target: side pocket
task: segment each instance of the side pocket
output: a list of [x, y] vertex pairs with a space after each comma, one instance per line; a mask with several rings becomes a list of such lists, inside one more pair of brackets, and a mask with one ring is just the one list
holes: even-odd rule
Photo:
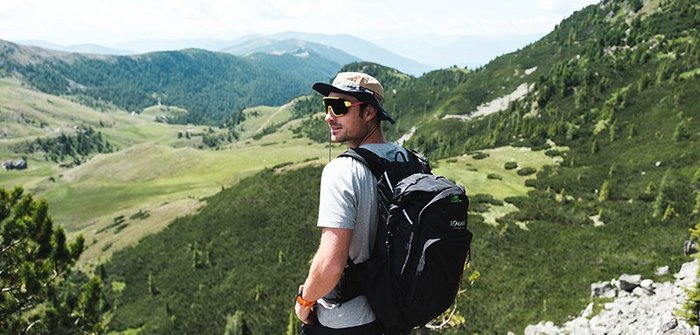
[[471, 232], [458, 237], [445, 239], [429, 239], [423, 245], [423, 250], [416, 269], [414, 281], [409, 293], [408, 305], [412, 307], [406, 313], [413, 314], [413, 318], [428, 321], [442, 313], [453, 303], [458, 290], [471, 240]]

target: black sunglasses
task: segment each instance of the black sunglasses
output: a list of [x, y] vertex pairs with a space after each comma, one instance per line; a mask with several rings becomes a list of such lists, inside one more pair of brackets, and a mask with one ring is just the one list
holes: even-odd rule
[[324, 97], [323, 102], [326, 113], [330, 112], [333, 116], [338, 117], [342, 116], [348, 112], [350, 107], [355, 106], [366, 104], [365, 102], [357, 101], [351, 101], [347, 100], [337, 97]]

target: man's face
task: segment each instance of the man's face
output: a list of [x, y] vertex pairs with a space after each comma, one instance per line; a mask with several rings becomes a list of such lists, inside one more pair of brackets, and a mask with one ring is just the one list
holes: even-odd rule
[[[331, 141], [336, 142], [347, 142], [348, 146], [354, 147], [360, 144], [366, 135], [369, 129], [368, 124], [360, 111], [362, 106], [358, 105], [350, 106], [347, 113], [337, 116], [330, 112], [326, 111], [325, 121], [330, 126]], [[346, 94], [331, 92], [328, 97], [335, 97], [347, 100], [351, 102], [355, 102], [360, 101], [356, 98]]]

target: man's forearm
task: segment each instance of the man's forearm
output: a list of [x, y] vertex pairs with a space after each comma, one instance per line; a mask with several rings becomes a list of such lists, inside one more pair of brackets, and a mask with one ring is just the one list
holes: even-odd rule
[[350, 242], [352, 238], [352, 230], [347, 229], [329, 228], [324, 228], [319, 247], [313, 259], [308, 276], [304, 284], [302, 297], [306, 300], [316, 300], [324, 296], [334, 288], [341, 276], [347, 260]]

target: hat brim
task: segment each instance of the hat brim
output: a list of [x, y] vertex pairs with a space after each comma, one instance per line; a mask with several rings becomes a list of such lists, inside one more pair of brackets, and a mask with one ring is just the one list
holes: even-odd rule
[[328, 96], [331, 92], [341, 93], [353, 96], [357, 98], [361, 101], [369, 103], [376, 108], [379, 112], [379, 116], [380, 120], [386, 120], [393, 124], [396, 123], [389, 115], [380, 103], [376, 99], [372, 94], [365, 92], [347, 91], [326, 83], [321, 82], [317, 82], [312, 85], [313, 89], [324, 96]]

